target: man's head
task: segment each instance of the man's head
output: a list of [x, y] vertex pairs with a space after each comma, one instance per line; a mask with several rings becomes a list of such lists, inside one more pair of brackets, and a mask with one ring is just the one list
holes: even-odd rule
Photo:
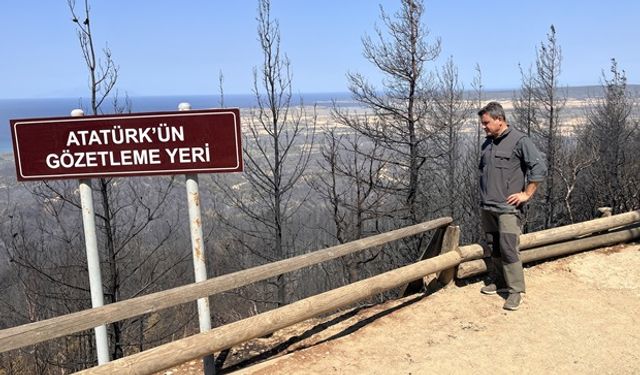
[[508, 126], [504, 110], [502, 106], [497, 102], [490, 102], [477, 113], [480, 118], [483, 130], [486, 132], [487, 136], [494, 137], [501, 135]]

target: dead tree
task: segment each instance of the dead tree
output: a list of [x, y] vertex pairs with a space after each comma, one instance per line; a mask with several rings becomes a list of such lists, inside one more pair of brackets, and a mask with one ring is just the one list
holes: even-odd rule
[[[368, 122], [368, 115], [355, 115], [334, 105], [332, 116], [338, 125], [324, 130], [324, 140], [321, 150], [322, 158], [317, 162], [322, 172], [317, 178], [311, 179], [311, 185], [323, 202], [332, 220], [333, 230], [329, 230], [337, 243], [344, 243], [356, 240], [371, 234], [380, 232], [382, 223], [390, 214], [389, 194], [378, 188], [382, 183], [385, 167], [384, 158], [384, 149], [377, 143], [351, 130], [354, 121]], [[352, 283], [364, 275], [363, 266], [378, 258], [380, 248], [372, 252], [367, 251], [340, 259], [346, 274], [345, 282]]]
[[[521, 86], [519, 91], [515, 93], [512, 101], [513, 105], [513, 121], [509, 124], [533, 138], [540, 123], [539, 118], [541, 111], [540, 104], [537, 99], [536, 93], [537, 87], [534, 80], [535, 76], [530, 66], [526, 73], [519, 63], [521, 78]], [[528, 203], [525, 207], [522, 224], [524, 233], [530, 232], [531, 221], [544, 206], [543, 201], [544, 196], [538, 194], [533, 197], [533, 200]], [[539, 143], [544, 141], [538, 139]]]
[[564, 192], [562, 199], [564, 207], [566, 211], [568, 223], [562, 222], [558, 224], [564, 225], [575, 223], [574, 197], [578, 183], [582, 174], [596, 163], [598, 162], [598, 157], [596, 153], [587, 148], [581, 147], [580, 142], [576, 142], [572, 139], [564, 139], [563, 144], [558, 153], [560, 168], [558, 168], [558, 176], [562, 185]]
[[462, 217], [461, 199], [464, 194], [459, 183], [462, 177], [462, 128], [469, 117], [471, 108], [464, 96], [464, 88], [458, 78], [458, 70], [451, 57], [437, 74], [436, 94], [432, 110], [432, 118], [435, 130], [433, 140], [434, 148], [438, 156], [434, 161], [438, 168], [434, 175], [441, 177], [435, 179], [444, 182], [444, 185], [435, 180], [434, 184], [439, 185], [439, 194], [445, 198], [444, 204], [444, 213], [452, 217], [455, 221], [459, 221]]
[[[136, 178], [132, 179], [99, 179], [97, 189], [96, 220], [105, 298], [110, 303], [183, 283], [184, 270], [175, 272], [188, 264], [189, 253], [174, 243], [182, 207], [166, 204], [177, 199], [173, 195], [174, 178]], [[24, 323], [90, 307], [84, 247], [82, 239], [81, 208], [75, 181], [46, 181], [41, 183], [25, 185], [32, 199], [25, 199], [8, 227], [2, 227], [1, 237], [13, 270], [22, 280], [16, 286], [28, 299], [32, 313], [18, 321]], [[87, 67], [91, 102], [90, 114], [100, 114], [107, 100], [112, 97], [118, 76], [118, 69], [108, 48], [104, 48], [102, 57], [98, 59], [94, 43], [89, 2], [85, 0], [83, 12], [78, 12], [74, 1], [67, 2], [76, 28], [82, 54]], [[149, 319], [143, 318], [115, 323], [109, 326], [111, 358], [121, 358], [133, 342], [140, 349], [152, 342], [167, 340], [178, 328], [183, 328], [188, 319], [167, 319], [168, 325], [149, 324]], [[45, 361], [44, 366], [49, 370], [56, 367], [76, 371], [95, 365], [95, 349], [92, 336], [93, 332], [74, 335], [59, 343], [43, 344], [39, 346], [60, 354]], [[130, 111], [131, 103], [127, 96], [121, 103], [116, 96], [113, 105], [114, 112], [121, 113]], [[176, 309], [161, 314], [172, 314], [181, 310]]]
[[521, 65], [519, 65], [521, 76], [521, 85], [520, 89], [513, 100], [514, 111], [513, 112], [513, 125], [520, 130], [529, 136], [532, 136], [532, 129], [539, 124], [538, 119], [540, 110], [535, 93], [536, 87], [534, 81], [534, 76], [530, 67], [528, 72], [524, 72]]
[[[91, 111], [94, 116], [100, 114], [101, 106], [117, 83], [119, 69], [112, 57], [110, 49], [106, 46], [103, 50], [104, 59], [97, 58], [94, 43], [94, 38], [91, 27], [90, 6], [88, 0], [84, 1], [84, 14], [77, 13], [75, 0], [68, 0], [68, 6], [74, 22], [83, 57], [88, 70], [89, 86], [91, 101]], [[107, 273], [107, 289], [105, 294], [107, 301], [112, 302], [119, 300], [120, 273], [117, 266], [114, 221], [118, 219], [113, 217], [114, 211], [111, 205], [113, 204], [112, 179], [101, 178], [97, 180], [99, 197], [102, 208], [102, 213], [96, 215], [101, 221], [105, 240]], [[121, 346], [121, 327], [118, 322], [110, 326], [114, 344], [112, 355], [113, 359], [122, 357], [123, 353]]]
[[[474, 97], [473, 101], [475, 108], [482, 108], [483, 100], [484, 88], [482, 78], [482, 73], [480, 65], [476, 62], [475, 69], [476, 73], [471, 84], [474, 93]], [[474, 155], [476, 160], [480, 160], [481, 155], [481, 151], [482, 139], [484, 135], [481, 125], [480, 118], [476, 122], [476, 138], [473, 149]], [[480, 174], [479, 168], [476, 174], [478, 178], [477, 179], [479, 182]]]
[[598, 155], [599, 160], [589, 168], [589, 190], [593, 208], [605, 206], [613, 208], [614, 212], [623, 212], [634, 208], [638, 203], [637, 182], [637, 173], [640, 167], [637, 155], [638, 150], [634, 144], [638, 137], [637, 99], [628, 89], [626, 76], [624, 70], [619, 69], [616, 60], [612, 59], [609, 79], [603, 72], [602, 77], [603, 97], [592, 99], [586, 114], [587, 120], [586, 129], [581, 135], [581, 141], [587, 145], [589, 151]]
[[[228, 218], [221, 217], [237, 234], [236, 238], [243, 249], [263, 260], [274, 261], [295, 255], [298, 250], [296, 246], [297, 233], [294, 227], [297, 216], [308, 197], [309, 191], [300, 183], [309, 163], [315, 138], [315, 108], [311, 109], [312, 114], [308, 114], [302, 102], [296, 109], [293, 104], [292, 81], [289, 59], [281, 53], [279, 23], [270, 17], [271, 3], [267, 0], [260, 0], [258, 8], [258, 36], [263, 59], [262, 65], [254, 70], [254, 81], [253, 92], [258, 106], [251, 111], [245, 127], [244, 156], [246, 185], [235, 189], [222, 183], [217, 183], [227, 200], [226, 205], [239, 210], [243, 215], [242, 222]], [[262, 302], [270, 302], [280, 307], [288, 302], [287, 281], [283, 275], [273, 282], [276, 290], [274, 299], [264, 298]]]
[[[462, 241], [472, 243], [477, 242], [481, 236], [482, 230], [480, 220], [480, 211], [479, 190], [480, 170], [478, 166], [481, 154], [481, 146], [484, 134], [479, 117], [473, 123], [475, 126], [475, 132], [465, 143], [463, 162], [463, 173], [465, 177], [462, 181], [464, 192], [462, 196], [462, 204], [466, 211], [464, 220], [470, 230], [463, 231], [462, 236]], [[482, 108], [483, 102], [484, 88], [482, 78], [482, 73], [480, 65], [477, 62], [475, 68], [476, 73], [471, 84], [474, 96], [469, 101], [472, 108], [477, 109]]]
[[113, 60], [111, 50], [106, 46], [102, 51], [105, 59], [97, 58], [91, 27], [90, 8], [88, 0], [84, 0], [84, 10], [83, 14], [76, 13], [76, 5], [75, 0], [68, 0], [67, 3], [72, 16], [72, 20], [76, 26], [77, 35], [84, 60], [89, 72], [89, 88], [91, 100], [91, 110], [94, 115], [99, 114], [102, 103], [108, 98], [110, 92], [115, 88], [118, 77], [119, 68]]
[[379, 143], [388, 150], [387, 169], [388, 183], [385, 188], [397, 196], [403, 209], [402, 214], [397, 216], [402, 225], [417, 223], [425, 217], [426, 198], [422, 191], [424, 184], [420, 179], [421, 171], [430, 157], [424, 144], [430, 132], [428, 128], [428, 110], [432, 100], [432, 84], [426, 63], [435, 59], [440, 53], [440, 41], [436, 40], [432, 45], [427, 43], [428, 32], [423, 23], [422, 17], [424, 10], [423, 2], [419, 0], [402, 0], [400, 10], [391, 17], [381, 7], [381, 17], [386, 32], [376, 28], [376, 40], [367, 35], [363, 39], [363, 54], [384, 76], [383, 87], [380, 91], [359, 73], [348, 73], [349, 89], [354, 99], [369, 109], [375, 117], [375, 121], [364, 124], [357, 124], [354, 130]]
[[559, 89], [559, 76], [561, 72], [561, 64], [562, 58], [561, 49], [557, 42], [555, 26], [551, 25], [546, 42], [542, 43], [536, 53], [536, 69], [532, 81], [533, 99], [540, 107], [540, 115], [537, 123], [533, 130], [541, 148], [545, 152], [548, 169], [548, 173], [545, 182], [543, 228], [550, 228], [557, 223], [557, 213], [555, 207], [558, 202], [557, 195], [556, 176], [559, 168], [557, 157], [558, 149], [561, 143], [560, 114], [566, 102], [566, 94]]

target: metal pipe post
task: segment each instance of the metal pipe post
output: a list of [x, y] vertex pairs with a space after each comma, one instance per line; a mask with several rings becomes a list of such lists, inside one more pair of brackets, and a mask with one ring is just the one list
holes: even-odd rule
[[[198, 177], [196, 174], [189, 174], [185, 176], [186, 178], [186, 188], [188, 199], [188, 207], [194, 268], [195, 282], [198, 282], [207, 280], [207, 276], [201, 216]], [[202, 298], [197, 300], [200, 326], [200, 332], [211, 330], [210, 311], [208, 298]]]
[[[204, 240], [203, 235], [200, 204], [200, 200], [198, 178], [198, 174], [187, 174], [185, 183], [188, 201], [188, 208], [194, 269], [195, 282], [205, 281], [208, 277], [206, 268]], [[211, 322], [209, 298], [199, 298], [197, 302], [200, 332], [205, 332], [211, 330]], [[204, 374], [209, 375], [215, 373], [215, 365], [213, 355], [210, 355], [203, 358], [204, 368]], [[190, 103], [180, 103], [178, 107], [179, 111], [187, 111], [191, 109]]]
[[[98, 251], [94, 209], [92, 196], [91, 179], [79, 179], [79, 186], [83, 223], [89, 281], [92, 307], [99, 307], [104, 305], [103, 289], [102, 284], [100, 264], [100, 260]], [[94, 328], [98, 361], [98, 365], [110, 362], [108, 339], [106, 326], [102, 325]], [[85, 113], [80, 109], [76, 109], [71, 112], [71, 116], [76, 117], [81, 117]]]

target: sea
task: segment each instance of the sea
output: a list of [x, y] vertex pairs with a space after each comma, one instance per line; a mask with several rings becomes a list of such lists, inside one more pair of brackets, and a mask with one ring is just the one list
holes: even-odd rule
[[[69, 116], [73, 109], [80, 108], [89, 113], [90, 100], [86, 98], [36, 98], [31, 99], [0, 99], [0, 154], [13, 153], [9, 119], [17, 119]], [[219, 95], [184, 95], [182, 96], [144, 96], [130, 97], [131, 107], [132, 112], [149, 112], [176, 111], [180, 102], [189, 102], [193, 109], [218, 108], [222, 105]], [[352, 98], [349, 92], [329, 92], [327, 93], [305, 93], [293, 95], [292, 100], [294, 105], [299, 104], [301, 100], [304, 105], [316, 105], [320, 107], [330, 107], [335, 103], [339, 106], [355, 107], [359, 106]], [[224, 95], [223, 100], [224, 107], [231, 108], [251, 108], [256, 106], [256, 99], [254, 94], [236, 94], [234, 95]], [[602, 95], [602, 87], [597, 86], [566, 87], [566, 96], [572, 98], [579, 98], [596, 97]], [[482, 94], [485, 99], [504, 101], [510, 101], [516, 96], [516, 90], [511, 89], [503, 90], [487, 90]], [[112, 103], [107, 100], [103, 105], [105, 115], [111, 113]], [[640, 90], [640, 85], [629, 85], [628, 89], [637, 94]], [[465, 93], [467, 97], [471, 97], [475, 94], [469, 91]]]
[[[13, 152], [9, 119], [23, 119], [70, 116], [71, 110], [79, 108], [84, 110], [85, 114], [89, 113], [90, 99], [86, 98], [39, 98], [35, 99], [0, 99], [0, 154], [7, 154]], [[219, 108], [221, 104], [220, 96], [194, 95], [185, 95], [183, 96], [148, 96], [130, 97], [131, 107], [131, 112], [152, 112], [177, 111], [179, 103], [186, 102], [190, 103], [193, 109]], [[334, 92], [332, 93], [314, 93], [293, 95], [292, 104], [297, 106], [301, 102], [305, 105], [316, 105], [320, 107], [331, 107], [334, 102], [339, 106], [348, 106], [357, 105], [351, 98], [351, 94], [344, 92]], [[256, 99], [254, 94], [237, 94], [233, 95], [224, 95], [222, 103], [226, 108], [251, 108], [256, 106]], [[113, 103], [107, 99], [103, 104], [105, 114], [112, 113]], [[119, 98], [119, 104], [123, 104], [123, 98]]]

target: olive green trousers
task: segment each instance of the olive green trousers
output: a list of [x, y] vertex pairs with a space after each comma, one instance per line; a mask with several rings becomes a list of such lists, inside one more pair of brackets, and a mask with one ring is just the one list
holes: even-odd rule
[[519, 244], [519, 238], [521, 234], [521, 221], [518, 213], [502, 213], [482, 209], [481, 212], [481, 220], [485, 235], [487, 250], [491, 255], [490, 276], [499, 288], [507, 287], [510, 293], [525, 292], [525, 285], [523, 267], [520, 257]]

